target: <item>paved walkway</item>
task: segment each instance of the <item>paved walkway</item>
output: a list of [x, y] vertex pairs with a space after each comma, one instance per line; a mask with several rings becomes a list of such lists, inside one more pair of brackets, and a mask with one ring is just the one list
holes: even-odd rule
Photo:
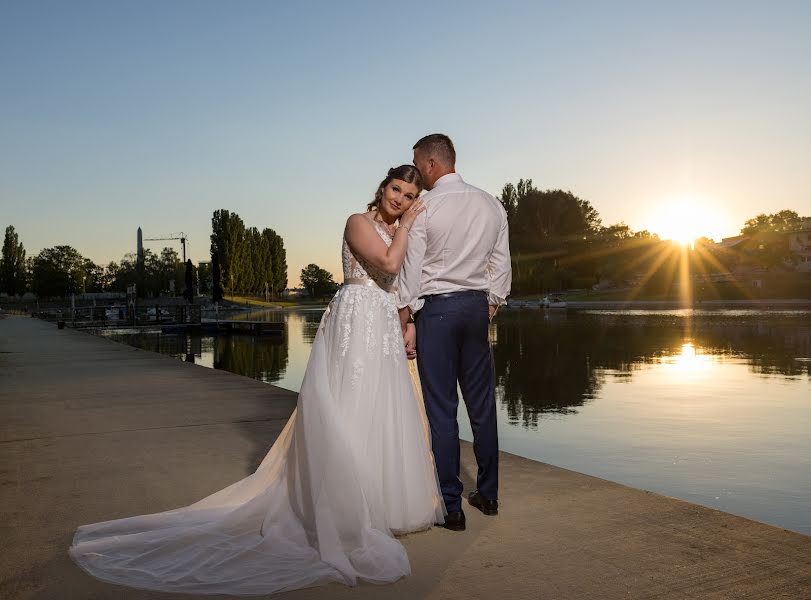
[[[183, 599], [191, 596], [145, 592], [109, 585], [92, 579], [73, 565], [65, 552], [79, 524], [165, 510], [190, 503], [252, 472], [293, 410], [296, 394], [239, 376], [208, 369], [32, 319], [11, 317], [0, 321], [0, 599]], [[276, 596], [285, 599], [455, 599], [490, 598], [547, 600], [680, 599], [811, 599], [811, 538], [670, 498], [663, 497], [511, 455], [502, 454], [502, 508], [499, 517], [487, 517], [468, 509], [468, 531], [459, 534], [437, 529], [403, 538], [412, 561], [413, 575], [390, 586], [361, 585], [355, 588], [333, 585]], [[462, 450], [467, 490], [476, 471], [468, 444]]]

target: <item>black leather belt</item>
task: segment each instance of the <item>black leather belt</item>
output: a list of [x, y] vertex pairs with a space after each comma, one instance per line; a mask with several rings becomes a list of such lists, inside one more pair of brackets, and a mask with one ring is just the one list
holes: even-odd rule
[[427, 295], [419, 297], [426, 302], [430, 302], [434, 300], [443, 299], [449, 298], [462, 295], [482, 295], [486, 296], [486, 292], [482, 290], [460, 290], [460, 291], [437, 294]]

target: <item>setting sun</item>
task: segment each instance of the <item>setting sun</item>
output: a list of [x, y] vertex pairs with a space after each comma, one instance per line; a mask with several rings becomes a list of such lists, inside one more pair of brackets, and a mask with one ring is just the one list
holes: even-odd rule
[[688, 245], [698, 238], [704, 236], [714, 239], [718, 239], [723, 236], [724, 227], [717, 213], [705, 202], [694, 199], [681, 198], [664, 202], [654, 207], [645, 223], [645, 228], [654, 233], [664, 240], [671, 240], [683, 245]]

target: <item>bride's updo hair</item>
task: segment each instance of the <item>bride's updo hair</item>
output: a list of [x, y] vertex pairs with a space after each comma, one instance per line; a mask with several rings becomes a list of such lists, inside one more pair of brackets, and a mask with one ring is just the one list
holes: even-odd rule
[[383, 191], [392, 180], [396, 179], [410, 183], [417, 187], [417, 195], [424, 189], [423, 180], [417, 168], [410, 164], [405, 164], [388, 170], [388, 174], [379, 185], [372, 202], [368, 204], [367, 210], [377, 210], [383, 198]]

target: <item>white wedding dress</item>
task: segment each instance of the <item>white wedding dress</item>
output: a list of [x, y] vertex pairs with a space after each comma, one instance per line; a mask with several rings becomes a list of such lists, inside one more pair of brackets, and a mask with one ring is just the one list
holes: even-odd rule
[[[354, 255], [343, 240], [343, 265], [346, 284], [338, 291], [323, 318], [312, 348], [295, 412], [255, 473], [190, 506], [170, 511], [81, 526], [68, 553], [79, 566], [101, 580], [143, 589], [208, 594], [260, 595], [332, 582], [354, 585], [359, 580], [388, 584], [411, 572], [406, 550], [392, 534], [418, 531], [443, 521], [445, 511], [435, 472], [428, 427], [415, 370], [405, 356], [394, 294], [395, 278], [379, 272]], [[385, 243], [392, 243], [387, 231], [374, 223]]]

